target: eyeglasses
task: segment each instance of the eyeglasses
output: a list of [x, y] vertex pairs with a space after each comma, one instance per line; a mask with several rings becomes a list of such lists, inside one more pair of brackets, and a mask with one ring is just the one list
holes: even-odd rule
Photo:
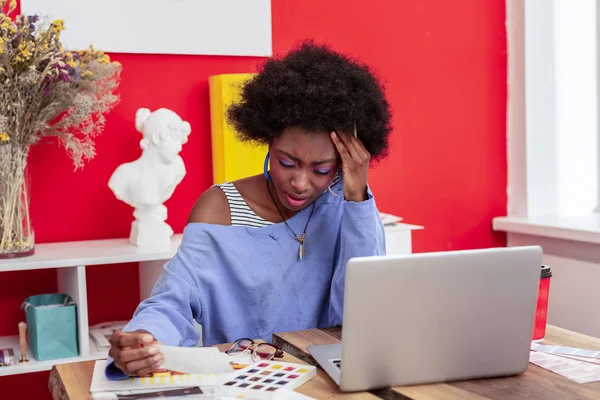
[[254, 362], [257, 362], [261, 360], [270, 360], [275, 357], [282, 358], [284, 355], [283, 351], [275, 345], [270, 343], [264, 343], [256, 344], [253, 339], [246, 338], [242, 338], [235, 341], [229, 350], [226, 351], [226, 354], [233, 355], [239, 355], [251, 352], [251, 357]]

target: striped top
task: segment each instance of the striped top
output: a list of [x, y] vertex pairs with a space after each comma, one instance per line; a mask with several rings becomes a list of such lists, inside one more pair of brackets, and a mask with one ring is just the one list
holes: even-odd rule
[[247, 226], [260, 228], [265, 226], [272, 225], [273, 223], [259, 216], [249, 207], [233, 183], [229, 182], [224, 182], [226, 183], [212, 185], [220, 188], [226, 196], [230, 210], [231, 226]]

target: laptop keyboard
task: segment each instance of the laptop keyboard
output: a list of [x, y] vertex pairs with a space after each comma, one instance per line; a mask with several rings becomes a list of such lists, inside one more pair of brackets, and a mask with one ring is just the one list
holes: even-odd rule
[[341, 359], [331, 359], [330, 362], [339, 369], [341, 369]]

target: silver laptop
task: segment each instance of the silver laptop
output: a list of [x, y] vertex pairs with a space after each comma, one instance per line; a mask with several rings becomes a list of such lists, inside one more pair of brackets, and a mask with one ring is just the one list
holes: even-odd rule
[[341, 391], [359, 391], [380, 388], [480, 378], [517, 375], [527, 370], [542, 260], [542, 249], [538, 246], [519, 247], [353, 258], [347, 263], [342, 334], [342, 344], [309, 346], [307, 350], [340, 387]]

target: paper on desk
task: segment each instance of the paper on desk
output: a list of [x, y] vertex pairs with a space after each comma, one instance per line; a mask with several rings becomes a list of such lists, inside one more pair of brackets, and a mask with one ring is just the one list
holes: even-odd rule
[[[167, 398], [170, 400], [237, 400], [240, 398], [227, 396], [220, 396], [215, 394], [211, 387], [202, 389], [194, 387], [195, 388], [169, 389], [157, 392], [156, 389], [146, 390], [133, 390], [118, 392], [96, 392], [92, 393], [92, 400], [163, 400]], [[293, 391], [286, 391], [280, 394], [279, 400], [316, 400], [315, 398]], [[191, 393], [182, 393], [184, 391]]]
[[587, 349], [569, 347], [565, 346], [544, 345], [532, 342], [531, 346], [531, 350], [551, 354], [557, 354], [571, 356], [584, 357], [591, 358], [600, 359], [600, 351]]
[[151, 377], [144, 377], [128, 378], [117, 381], [112, 381], [107, 379], [105, 373], [108, 361], [106, 360], [96, 360], [90, 390], [92, 393], [99, 392], [116, 392], [133, 391], [166, 388], [197, 387], [203, 388], [213, 386], [230, 376], [231, 372], [226, 373], [186, 374], [173, 374], [170, 372], [157, 372]]
[[597, 381], [600, 381], [600, 365], [590, 363], [586, 362], [535, 351], [531, 351], [529, 362], [551, 371], [579, 383], [585, 383]]
[[392, 225], [399, 222], [403, 220], [403, 218], [389, 214], [380, 212], [379, 214], [383, 225]]
[[119, 392], [96, 392], [92, 393], [92, 400], [164, 400], [167, 398], [170, 400], [222, 400], [213, 394], [208, 394], [206, 393], [198, 387], [191, 387], [189, 388], [168, 389], [156, 391], [158, 389], [153, 389], [148, 391], [144, 390], [127, 391]]
[[215, 347], [185, 347], [158, 345], [158, 349], [162, 353], [164, 360], [160, 367], [166, 369], [183, 373], [193, 374], [214, 373], [224, 373], [233, 372], [234, 370], [230, 363], [231, 359], [229, 355], [221, 352]]

